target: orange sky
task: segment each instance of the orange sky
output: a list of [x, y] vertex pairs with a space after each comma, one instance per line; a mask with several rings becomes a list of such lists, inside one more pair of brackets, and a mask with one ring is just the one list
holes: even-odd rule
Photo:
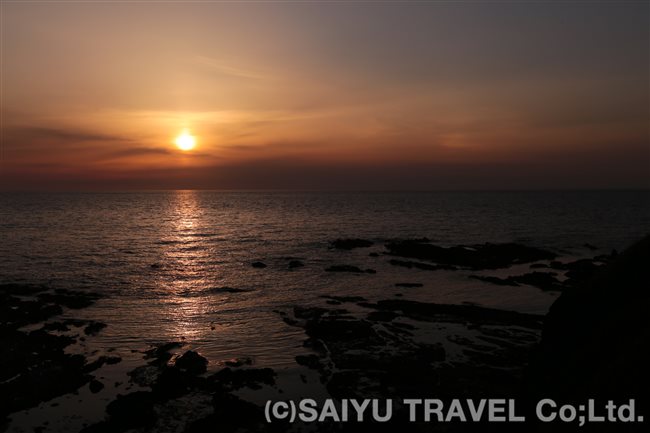
[[[2, 3], [2, 149], [0, 189], [299, 188], [440, 189], [469, 188], [644, 188], [649, 186], [649, 43], [647, 2], [578, 4], [448, 3], [424, 4], [367, 3], [247, 4], [217, 3]], [[197, 138], [197, 148], [185, 153], [174, 146], [174, 138], [185, 128]]]

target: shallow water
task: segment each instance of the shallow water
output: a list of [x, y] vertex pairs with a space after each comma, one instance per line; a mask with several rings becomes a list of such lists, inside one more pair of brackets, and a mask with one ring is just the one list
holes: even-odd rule
[[[623, 248], [650, 231], [650, 193], [644, 192], [482, 192], [388, 193], [281, 193], [172, 191], [168, 192], [85, 194], [0, 194], [0, 282], [44, 283], [56, 287], [92, 290], [109, 295], [90, 308], [69, 314], [103, 321], [110, 325], [93, 341], [97, 349], [145, 349], [151, 343], [182, 339], [208, 357], [215, 367], [226, 358], [250, 356], [260, 365], [286, 369], [295, 366], [294, 355], [302, 352], [303, 331], [286, 325], [274, 310], [285, 310], [295, 305], [323, 304], [322, 295], [359, 295], [371, 300], [391, 298], [400, 292], [405, 299], [454, 303], [466, 302], [526, 312], [544, 313], [556, 295], [531, 287], [503, 287], [468, 279], [468, 271], [423, 271], [390, 266], [386, 256], [368, 257], [369, 252], [382, 252], [384, 241], [394, 238], [426, 237], [442, 245], [513, 241], [554, 250], [566, 258], [592, 256]], [[359, 237], [375, 241], [374, 247], [343, 251], [328, 249], [328, 242], [339, 237]], [[324, 272], [331, 264], [349, 264], [377, 270], [376, 274], [355, 275]], [[395, 288], [400, 281], [423, 283], [421, 288]], [[306, 266], [290, 270], [287, 262], [297, 257]], [[261, 270], [250, 266], [258, 259], [269, 266]], [[527, 270], [528, 266], [502, 271], [504, 275]], [[219, 289], [226, 286], [245, 290], [233, 293]], [[599, 247], [595, 251], [585, 247], [585, 242]]]

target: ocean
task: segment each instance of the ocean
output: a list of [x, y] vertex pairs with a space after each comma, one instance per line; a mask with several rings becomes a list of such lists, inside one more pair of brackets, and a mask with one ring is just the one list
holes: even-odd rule
[[[44, 284], [56, 288], [91, 290], [107, 296], [89, 309], [72, 313], [93, 318], [109, 324], [95, 342], [100, 349], [126, 347], [146, 348], [148, 344], [181, 339], [216, 363], [235, 357], [251, 357], [260, 365], [283, 368], [294, 366], [294, 355], [301, 351], [301, 332], [283, 323], [276, 312], [297, 305], [321, 305], [324, 295], [360, 296], [372, 301], [400, 295], [406, 299], [440, 303], [466, 303], [530, 313], [545, 313], [557, 294], [532, 287], [503, 287], [468, 278], [470, 271], [429, 271], [391, 266], [383, 254], [385, 241], [425, 237], [442, 246], [511, 242], [551, 249], [566, 260], [603, 254], [622, 249], [650, 231], [650, 194], [646, 191], [450, 192], [367, 192], [363, 193], [164, 191], [160, 192], [102, 193], [0, 194], [0, 283]], [[329, 243], [338, 238], [363, 238], [374, 242], [374, 246], [346, 251], [330, 249]], [[376, 270], [376, 274], [325, 273], [327, 266], [345, 264]], [[395, 283], [421, 283], [422, 287], [399, 289]], [[305, 265], [290, 269], [288, 263], [294, 259]], [[488, 275], [508, 275], [517, 269], [509, 269]], [[250, 265], [258, 260], [268, 267], [256, 268]]]
[[[495, 330], [463, 316], [432, 320], [406, 312], [393, 324], [394, 313], [368, 312], [379, 300], [399, 300], [495, 308], [523, 313], [545, 314], [559, 293], [526, 284], [506, 285], [470, 278], [520, 275], [532, 272], [530, 263], [512, 265], [504, 269], [420, 269], [391, 265], [385, 243], [402, 239], [424, 239], [441, 246], [512, 242], [553, 252], [562, 263], [612, 254], [612, 250], [621, 250], [650, 232], [650, 191], [529, 192], [367, 192], [363, 193], [165, 191], [121, 193], [0, 194], [0, 284], [15, 283], [17, 288], [33, 285], [97, 293], [103, 296], [87, 309], [64, 309], [58, 320], [98, 321], [108, 325], [95, 336], [76, 335], [64, 352], [83, 355], [87, 360], [115, 357], [120, 361], [92, 372], [105, 386], [100, 393], [86, 385], [12, 414], [9, 432], [26, 432], [38, 428], [53, 432], [75, 431], [104, 419], [107, 405], [122, 393], [149, 389], [136, 372], [159, 368], [147, 364], [147, 350], [169, 342], [183, 343], [175, 356], [192, 349], [207, 359], [209, 374], [234, 364], [273, 369], [276, 386], [257, 392], [239, 392], [242, 397], [262, 406], [265, 398], [328, 398], [335, 384], [297, 361], [311, 359], [314, 348], [305, 335], [325, 310], [342, 324], [368, 329], [369, 324], [403, 351], [418, 348], [414, 360], [428, 347], [439, 347], [445, 359], [470, 368], [447, 371], [453, 377], [475, 371], [472, 362], [477, 350], [492, 352], [521, 345], [525, 350], [540, 334], [525, 327], [512, 326]], [[184, 431], [184, 421], [210, 413], [212, 397], [199, 394], [176, 401], [159, 414], [158, 431]], [[324, 333], [336, 350], [330, 356], [341, 364], [353, 352], [367, 363], [373, 361], [363, 350], [376, 351], [370, 336], [350, 346], [339, 346], [334, 327]], [[365, 239], [372, 245], [346, 250], [331, 247], [334, 239]], [[329, 267], [339, 265], [355, 266], [363, 272], [327, 272]], [[495, 342], [493, 336], [506, 337], [500, 350], [484, 346]], [[361, 380], [373, 371], [362, 367], [353, 375]], [[552, 271], [559, 268], [547, 262], [536, 264]], [[23, 332], [39, 329], [42, 323], [24, 327]], [[300, 315], [308, 317], [307, 322], [295, 327]], [[381, 343], [380, 350], [391, 350], [392, 343]], [[513, 354], [503, 356], [508, 366]]]

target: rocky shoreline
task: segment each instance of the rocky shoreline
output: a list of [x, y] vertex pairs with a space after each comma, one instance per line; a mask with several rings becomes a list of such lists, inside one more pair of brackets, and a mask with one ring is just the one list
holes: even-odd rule
[[[648, 342], [648, 326], [642, 315], [647, 307], [648, 238], [623, 253], [561, 263], [553, 252], [517, 244], [487, 244], [445, 247], [435, 245], [426, 239], [388, 241], [382, 254], [371, 252], [378, 261], [387, 257], [391, 265], [430, 271], [460, 269], [480, 273], [469, 277], [497, 285], [527, 285], [562, 293], [547, 317], [470, 305], [439, 304], [396, 298], [371, 301], [359, 296], [322, 296], [322, 306], [300, 306], [276, 311], [278, 319], [304, 332], [305, 353], [294, 358], [303, 384], [309, 385], [308, 371], [312, 372], [318, 383], [333, 398], [463, 398], [521, 398], [529, 402], [545, 393], [577, 397], [575, 390], [592, 390], [619, 395], [629, 391], [642, 398], [649, 388], [642, 346]], [[266, 424], [262, 407], [248, 395], [259, 393], [280, 396], [287, 392], [277, 381], [278, 372], [255, 364], [251, 358], [232, 359], [217, 371], [207, 371], [208, 360], [179, 340], [154, 346], [141, 353], [141, 364], [127, 372], [133, 392], [121, 393], [106, 405], [104, 418], [82, 428], [83, 433], [138, 431], [176, 432], [245, 431], [301, 431], [304, 425]], [[10, 415], [88, 386], [92, 394], [100, 393], [106, 384], [94, 373], [103, 366], [121, 363], [121, 357], [107, 353], [87, 356], [67, 350], [102, 332], [107, 325], [98, 321], [60, 318], [64, 311], [85, 309], [101, 298], [99, 294], [16, 284], [0, 284], [0, 326], [3, 366], [0, 370], [0, 431], [10, 431]], [[313, 431], [393, 431], [397, 424], [350, 424], [324, 423], [308, 426]], [[374, 241], [359, 239], [338, 239], [331, 242], [330, 249], [343, 251], [374, 246]], [[329, 266], [325, 271], [357, 274], [377, 271], [343, 263]], [[503, 277], [485, 273], [517, 265], [529, 265], [531, 272]], [[502, 431], [503, 426], [484, 424], [472, 426], [472, 431]], [[468, 432], [466, 425], [450, 423], [439, 431]], [[408, 424], [409, 431], [430, 431], [430, 424]], [[421, 283], [403, 282], [394, 285], [401, 288], [420, 287]], [[246, 290], [222, 286], [221, 290], [235, 295]], [[288, 268], [303, 267], [303, 263], [294, 259]], [[594, 374], [601, 374], [610, 379], [594, 381]], [[640, 377], [639, 385], [630, 379], [632, 373]], [[251, 265], [263, 272], [262, 261]], [[603, 341], [611, 350], [600, 352]], [[39, 431], [49, 430], [45, 423]]]

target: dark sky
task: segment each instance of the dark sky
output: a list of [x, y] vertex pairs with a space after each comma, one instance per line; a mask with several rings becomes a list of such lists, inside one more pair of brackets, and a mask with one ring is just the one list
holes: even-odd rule
[[[650, 188], [650, 2], [603, 1], [493, 2], [446, 1], [442, 2], [261, 2], [246, 3], [148, 2], [2, 2], [2, 132], [0, 186], [2, 190], [249, 189], [501, 189]], [[174, 144], [181, 133], [194, 137], [197, 146], [185, 152]]]

